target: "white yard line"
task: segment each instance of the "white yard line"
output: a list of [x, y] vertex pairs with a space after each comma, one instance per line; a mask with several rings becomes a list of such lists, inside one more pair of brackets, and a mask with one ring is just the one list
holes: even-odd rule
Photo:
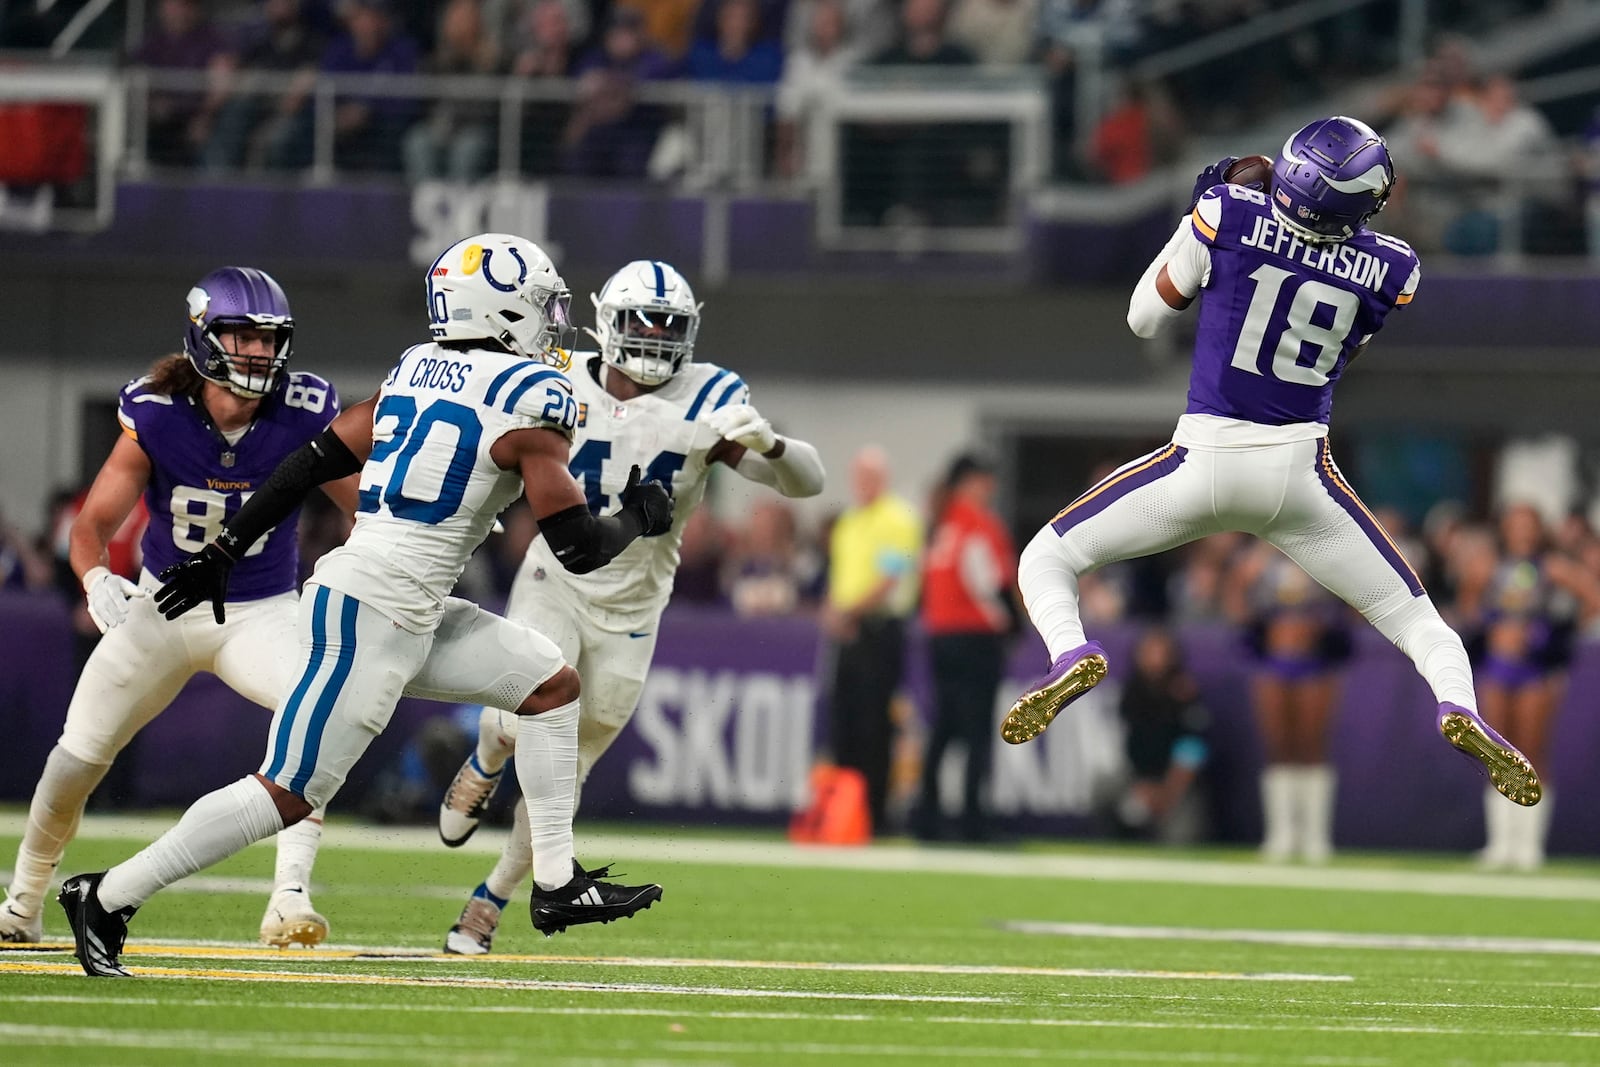
[[1094, 923], [1014, 920], [1001, 923], [1002, 928], [1022, 933], [1060, 936], [1132, 940], [1164, 940], [1241, 943], [1310, 948], [1321, 948], [1498, 953], [1524, 955], [1559, 955], [1600, 956], [1600, 941], [1568, 939], [1482, 936], [1476, 935], [1417, 935], [1295, 930], [1226, 929], [1188, 927], [1111, 925]]
[[[1352, 982], [1350, 975], [1261, 972], [1186, 971], [1109, 968], [1061, 968], [1003, 965], [750, 960], [746, 959], [652, 957], [600, 957], [548, 954], [504, 954], [470, 957], [392, 946], [333, 946], [311, 950], [284, 950], [238, 943], [172, 941], [128, 944], [123, 953], [137, 967], [141, 958], [176, 958], [215, 961], [246, 961], [308, 963], [388, 960], [449, 966], [496, 964], [542, 964], [690, 970], [746, 970], [809, 973], [852, 973], [947, 976], [1011, 976], [1048, 978], [1141, 979], [1164, 981], [1292, 982]], [[72, 944], [63, 942], [36, 946], [0, 945], [0, 968], [9, 960], [57, 957], [71, 953]]]
[[[1464, 872], [1328, 867], [1285, 867], [1246, 861], [1171, 859], [1147, 856], [1049, 855], [961, 849], [928, 849], [893, 843], [854, 848], [791, 845], [786, 842], [654, 837], [585, 833], [579, 826], [579, 851], [585, 856], [645, 862], [678, 862], [725, 866], [817, 869], [1169, 883], [1175, 884], [1377, 892], [1525, 899], [1600, 901], [1600, 879], [1550, 875], [1504, 875]], [[432, 850], [442, 848], [433, 829], [356, 825], [336, 818], [329, 821], [323, 840], [326, 846], [345, 849]], [[170, 828], [174, 817], [102, 816], [86, 817], [78, 835], [82, 838], [149, 842]], [[463, 847], [461, 851], [484, 855], [499, 854], [504, 832], [485, 828]], [[25, 812], [0, 812], [0, 835], [19, 836], [25, 826]]]
[[236, 1033], [200, 1030], [151, 1030], [0, 1023], [0, 1043], [9, 1046], [53, 1046], [184, 1050], [204, 1049], [211, 1053], [258, 1053], [281, 1057], [291, 1048], [296, 1059], [333, 1059], [370, 1062], [376, 1059], [435, 1064], [443, 1062], [479, 1062], [508, 1063], [518, 1060], [511, 1052], [461, 1053], [459, 1040], [430, 1040], [424, 1035], [352, 1035], [320, 1034], [314, 1043], [295, 1042], [286, 1047], [284, 1034], [270, 1031]]

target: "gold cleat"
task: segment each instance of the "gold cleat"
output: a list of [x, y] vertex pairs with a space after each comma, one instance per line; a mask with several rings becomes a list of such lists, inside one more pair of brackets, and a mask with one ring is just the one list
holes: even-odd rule
[[1535, 769], [1522, 753], [1488, 729], [1474, 717], [1464, 711], [1452, 709], [1441, 712], [1438, 722], [1440, 731], [1453, 747], [1482, 764], [1495, 788], [1507, 798], [1522, 806], [1533, 806], [1541, 800], [1542, 787]]
[[324, 942], [330, 933], [328, 921], [311, 907], [303, 888], [294, 886], [278, 890], [271, 897], [260, 927], [260, 939], [262, 943], [279, 948], [298, 946], [310, 948]]
[[1067, 705], [1102, 681], [1108, 673], [1108, 662], [1102, 651], [1089, 651], [1058, 676], [1047, 675], [1045, 679], [1022, 694], [1012, 706], [1001, 726], [1001, 736], [1008, 744], [1022, 744], [1040, 735]]

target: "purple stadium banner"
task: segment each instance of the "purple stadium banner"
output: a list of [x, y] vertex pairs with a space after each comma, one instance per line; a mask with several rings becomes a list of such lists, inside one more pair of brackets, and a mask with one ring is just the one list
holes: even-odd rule
[[[826, 717], [819, 698], [825, 649], [810, 618], [746, 620], [722, 611], [672, 609], [663, 624], [656, 660], [634, 721], [592, 775], [584, 795], [584, 816], [700, 823], [783, 825], [805, 798], [805, 782], [814, 754], [826, 745]], [[1345, 678], [1333, 754], [1339, 777], [1335, 840], [1342, 847], [1427, 848], [1464, 851], [1482, 844], [1482, 778], [1435, 734], [1431, 697], [1407, 660], [1374, 633], [1363, 631]], [[1115, 714], [1117, 664], [1126, 663], [1137, 629], [1122, 624], [1096, 633], [1113, 658], [1113, 678], [1029, 746], [996, 745], [994, 805], [1005, 824], [1024, 833], [1082, 834], [1090, 825], [1091, 796], [1119, 761]], [[264, 749], [268, 714], [202, 675], [129, 748], [129, 799], [138, 806], [180, 805], [257, 767]], [[73, 680], [73, 641], [66, 610], [55, 597], [0, 593], [0, 730], [14, 740], [0, 766], [0, 800], [25, 802], [59, 729]], [[1261, 833], [1256, 781], [1261, 759], [1248, 704], [1248, 664], [1232, 629], [1199, 626], [1182, 629], [1183, 645], [1213, 717], [1209, 778], [1218, 837], [1248, 843]], [[1600, 719], [1586, 695], [1600, 688], [1600, 643], [1580, 647], [1544, 773], [1560, 788], [1550, 841], [1553, 852], [1600, 852], [1600, 785], [1589, 771], [1600, 758]], [[420, 724], [449, 709], [407, 699], [333, 806], [354, 810], [384, 768], [393, 766]], [[1043, 648], [1033, 639], [1019, 642], [996, 706], [1043, 663]], [[914, 707], [927, 708], [927, 681], [920, 645], [914, 642], [908, 688]]]

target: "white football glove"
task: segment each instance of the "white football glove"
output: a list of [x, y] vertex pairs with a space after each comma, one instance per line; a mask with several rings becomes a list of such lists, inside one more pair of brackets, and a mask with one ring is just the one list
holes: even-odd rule
[[147, 591], [104, 567], [96, 566], [85, 574], [83, 582], [90, 617], [102, 634], [115, 627], [126, 620], [128, 612], [128, 602], [131, 598], [149, 596]]
[[722, 408], [712, 412], [708, 419], [708, 425], [720, 436], [759, 454], [764, 454], [776, 447], [777, 437], [769, 421], [749, 404], [739, 404]]

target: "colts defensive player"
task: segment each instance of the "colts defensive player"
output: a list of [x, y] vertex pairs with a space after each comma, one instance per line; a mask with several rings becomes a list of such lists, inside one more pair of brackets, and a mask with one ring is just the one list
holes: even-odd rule
[[534, 926], [549, 935], [572, 924], [625, 918], [661, 897], [660, 886], [624, 887], [600, 881], [575, 860], [571, 827], [575, 798], [579, 679], [553, 643], [535, 631], [447, 595], [500, 512], [524, 490], [559, 565], [583, 572], [606, 564], [640, 534], [662, 534], [671, 524], [672, 501], [660, 484], [638, 484], [637, 470], [619, 490], [620, 512], [598, 519], [566, 467], [578, 407], [565, 376], [544, 362], [567, 318], [568, 291], [543, 250], [523, 238], [485, 233], [447, 248], [427, 274], [428, 301], [435, 341], [405, 351], [376, 395], [340, 415], [327, 430], [286, 459], [209, 546], [167, 571], [155, 603], [170, 619], [209, 599], [219, 612], [230, 578], [258, 537], [291, 512], [313, 485], [360, 471], [359, 513], [349, 540], [322, 558], [300, 601], [295, 679], [279, 701], [261, 771], [202, 798], [159, 841], [107, 872], [68, 878], [58, 896], [73, 928], [80, 964], [90, 976], [127, 976], [119, 960], [129, 917], [155, 891], [295, 824], [333, 796], [372, 739], [385, 728], [402, 694], [500, 707], [519, 715], [517, 764], [540, 870], [530, 904]]
[[[86, 800], [130, 738], [164, 709], [192, 676], [207, 670], [253, 702], [273, 708], [294, 681], [297, 551], [294, 510], [238, 563], [223, 626], [196, 617], [176, 627], [162, 622], [150, 594], [157, 586], [151, 575], [202, 548], [283, 459], [324, 430], [339, 410], [332, 386], [315, 375], [288, 371], [295, 325], [284, 292], [270, 276], [253, 268], [225, 267], [206, 275], [189, 291], [184, 353], [166, 358], [120, 392], [118, 415], [124, 432], [97, 476], [71, 532], [71, 564], [82, 579], [91, 616], [104, 635], [87, 661], [68, 709], [65, 725], [36, 788], [7, 899], [0, 907], [0, 941], [37, 942], [42, 937], [42, 895], [79, 823]], [[275, 886], [259, 933], [268, 944], [316, 944], [327, 937], [327, 921], [313, 910], [307, 891], [321, 830], [320, 810], [279, 839]], [[151, 518], [141, 543], [146, 573], [137, 586], [108, 570], [107, 543], [143, 494]], [[354, 485], [328, 486], [353, 511]]]
[[[597, 514], [609, 507], [632, 466], [642, 467], [671, 488], [678, 516], [685, 516], [701, 501], [712, 465], [720, 463], [791, 498], [815, 495], [823, 487], [824, 471], [816, 450], [805, 442], [776, 435], [768, 421], [749, 405], [749, 390], [737, 374], [712, 364], [692, 362], [701, 309], [686, 279], [670, 265], [657, 261], [634, 261], [614, 274], [595, 297], [597, 353], [575, 353], [570, 375], [580, 410], [570, 470], [584, 485], [590, 510]], [[562, 571], [548, 538], [535, 539], [514, 581], [507, 614], [551, 637], [582, 676], [585, 696], [579, 725], [578, 786], [632, 717], [641, 692], [679, 561], [681, 523], [665, 536], [638, 541], [603, 570], [581, 575]], [[492, 706], [481, 715], [477, 749], [458, 772], [441, 806], [440, 833], [447, 846], [458, 846], [471, 837], [517, 743], [515, 725]], [[504, 905], [535, 864], [520, 809], [497, 866], [472, 894], [446, 940], [446, 951], [464, 954], [489, 953]]]
[[1394, 309], [1411, 302], [1421, 277], [1417, 257], [1407, 244], [1367, 228], [1367, 221], [1386, 204], [1395, 177], [1384, 140], [1362, 122], [1336, 116], [1309, 124], [1287, 139], [1266, 192], [1218, 182], [1230, 159], [1201, 174], [1192, 211], [1134, 289], [1127, 321], [1137, 335], [1153, 338], [1203, 292], [1187, 407], [1170, 444], [1117, 470], [1060, 511], [1033, 539], [1021, 558], [1020, 583], [1030, 616], [1048, 644], [1053, 664], [1013, 705], [1001, 729], [1007, 742], [1021, 743], [1039, 734], [1067, 704], [1105, 677], [1105, 650], [1086, 638], [1078, 608], [1078, 576], [1108, 563], [1162, 551], [1218, 531], [1242, 530], [1266, 539], [1357, 610], [1411, 658], [1436, 695], [1439, 729], [1454, 747], [1483, 764], [1497, 790], [1523, 806], [1537, 804], [1542, 786], [1530, 762], [1477, 716], [1470, 664], [1461, 639], [1444, 623], [1414, 572], [1333, 463], [1326, 437], [1334, 384]]

